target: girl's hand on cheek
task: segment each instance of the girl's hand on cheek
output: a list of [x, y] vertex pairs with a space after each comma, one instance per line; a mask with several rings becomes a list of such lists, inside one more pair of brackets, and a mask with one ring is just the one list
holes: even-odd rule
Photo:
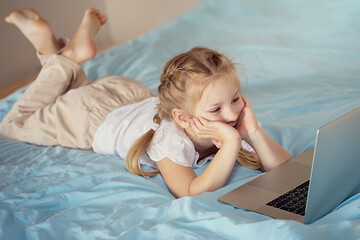
[[243, 138], [246, 138], [249, 134], [251, 132], [255, 131], [259, 129], [259, 126], [254, 113], [252, 105], [250, 101], [250, 100], [243, 96], [242, 97], [242, 101], [243, 100], [245, 105], [243, 110], [242, 110], [237, 128], [238, 131]]
[[196, 118], [198, 117], [194, 117], [190, 122], [190, 125], [193, 129], [196, 135], [200, 138], [204, 138], [211, 139], [215, 146], [219, 148], [224, 144], [228, 142], [231, 142], [235, 140], [240, 139], [240, 135], [238, 131], [234, 128], [226, 124], [219, 122], [214, 121], [214, 122], [206, 120], [206, 119], [202, 117]]

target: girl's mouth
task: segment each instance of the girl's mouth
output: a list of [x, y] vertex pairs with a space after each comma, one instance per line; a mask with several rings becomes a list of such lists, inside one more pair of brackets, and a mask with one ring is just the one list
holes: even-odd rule
[[228, 123], [229, 126], [236, 128], [238, 124], [239, 120], [238, 118], [236, 121]]

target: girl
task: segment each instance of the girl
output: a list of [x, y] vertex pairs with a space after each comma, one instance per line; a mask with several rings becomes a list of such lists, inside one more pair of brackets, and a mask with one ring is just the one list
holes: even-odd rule
[[[109, 76], [90, 82], [78, 63], [94, 58], [96, 51], [93, 39], [100, 28], [108, 19], [96, 9], [88, 9], [79, 27], [69, 42], [56, 39], [48, 23], [32, 9], [12, 12], [6, 19], [7, 23], [15, 24], [33, 45], [43, 66], [37, 78], [13, 107], [0, 126], [0, 134], [13, 139], [41, 145], [60, 145], [66, 147], [82, 149], [92, 149], [98, 153], [118, 155], [123, 158], [129, 171], [142, 176], [151, 176], [161, 173], [168, 187], [175, 197], [196, 195], [222, 187], [226, 182], [237, 159], [244, 166], [267, 171], [290, 159], [290, 155], [261, 128], [256, 120], [250, 100], [241, 95], [239, 80], [232, 62], [223, 55], [211, 49], [199, 47], [174, 57], [165, 66], [161, 75], [157, 96], [138, 81], [120, 76]], [[192, 168], [203, 166], [212, 155], [212, 160], [206, 169], [197, 177]], [[157, 169], [152, 172], [144, 172], [141, 168], [141, 163]]]

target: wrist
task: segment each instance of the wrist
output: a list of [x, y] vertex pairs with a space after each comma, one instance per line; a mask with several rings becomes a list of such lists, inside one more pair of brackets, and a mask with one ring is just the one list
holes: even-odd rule
[[227, 139], [224, 139], [222, 144], [222, 148], [224, 146], [232, 147], [231, 146], [237, 149], [239, 150], [237, 151], [240, 151], [242, 138], [241, 139], [240, 134], [236, 134], [238, 135], [235, 135], [235, 137]]
[[245, 136], [243, 136], [243, 139], [251, 145], [253, 145], [254, 141], [255, 143], [256, 141], [261, 135], [263, 131], [263, 129], [259, 126], [257, 126], [257, 127], [248, 131], [247, 131]]

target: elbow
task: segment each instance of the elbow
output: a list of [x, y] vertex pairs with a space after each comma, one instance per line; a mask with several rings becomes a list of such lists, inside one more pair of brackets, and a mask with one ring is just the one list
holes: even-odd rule
[[170, 190], [172, 194], [175, 198], [189, 197], [198, 196], [206, 192], [211, 192], [216, 190], [219, 188], [215, 188], [208, 186], [209, 187], [203, 186], [199, 189], [197, 186], [193, 186], [190, 184], [187, 188], [179, 191], [171, 190]]
[[192, 196], [196, 196], [202, 194], [197, 192], [192, 191], [191, 184], [188, 186], [184, 186], [181, 188], [176, 189], [172, 188], [169, 188], [170, 191], [174, 197], [178, 199], [179, 198]]
[[195, 192], [191, 192], [190, 189], [187, 191], [180, 192], [172, 191], [171, 190], [172, 195], [176, 198], [179, 199], [177, 198], [188, 197], [197, 196], [203, 193]]

